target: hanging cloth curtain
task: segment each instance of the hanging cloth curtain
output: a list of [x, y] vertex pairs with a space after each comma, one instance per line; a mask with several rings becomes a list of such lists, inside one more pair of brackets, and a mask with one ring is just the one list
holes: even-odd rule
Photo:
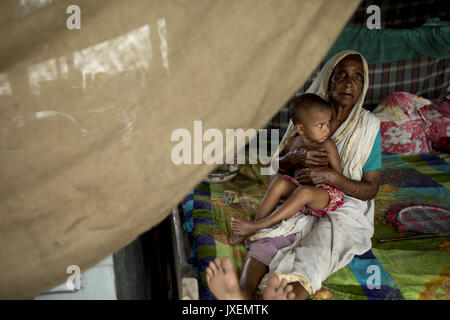
[[194, 120], [201, 121], [203, 133], [209, 128], [216, 128], [225, 135], [225, 128], [262, 128], [302, 84], [323, 58], [358, 5], [360, 0], [334, 1], [323, 0], [283, 1], [270, 0], [250, 1], [157, 1], [139, 0], [49, 1], [0, 1], [0, 163], [0, 298], [31, 298], [67, 281], [67, 266], [77, 265], [84, 271], [123, 247], [164, 219], [190, 189], [200, 182], [215, 166], [204, 164], [175, 164], [172, 158], [174, 132], [190, 132], [192, 163], [203, 149], [195, 144]]
[[442, 21], [438, 18], [428, 19], [422, 27], [411, 29], [396, 29], [384, 28], [371, 30], [365, 27], [351, 26], [346, 26], [327, 55], [327, 59], [344, 50], [355, 50], [361, 52], [364, 56], [369, 64], [381, 63], [409, 59], [420, 56], [432, 57], [436, 59], [442, 59], [450, 57], [450, 22], [446, 21]]

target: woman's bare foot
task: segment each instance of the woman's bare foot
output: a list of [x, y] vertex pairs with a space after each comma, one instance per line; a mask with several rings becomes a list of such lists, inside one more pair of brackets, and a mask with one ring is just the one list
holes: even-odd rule
[[293, 286], [288, 284], [286, 279], [283, 279], [280, 284], [278, 277], [274, 273], [268, 280], [266, 289], [263, 295], [263, 300], [291, 300], [295, 299], [295, 294], [293, 291]]
[[240, 288], [238, 278], [233, 266], [231, 259], [229, 257], [225, 257], [222, 261], [218, 258], [214, 259], [214, 261], [211, 261], [206, 271], [206, 280], [209, 288], [216, 298], [220, 300], [242, 300], [247, 299], [243, 293]]
[[229, 238], [229, 242], [233, 245], [241, 243], [246, 240], [247, 237], [245, 236], [241, 236], [234, 233], [232, 233]]
[[231, 228], [234, 234], [236, 234], [242, 236], [248, 236], [254, 234], [258, 229], [255, 224], [254, 222], [247, 222], [239, 219], [233, 218], [231, 218]]

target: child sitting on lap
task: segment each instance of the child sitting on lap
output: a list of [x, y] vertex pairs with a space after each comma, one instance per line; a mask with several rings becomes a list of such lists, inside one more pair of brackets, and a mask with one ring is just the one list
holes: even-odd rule
[[[285, 175], [274, 179], [269, 186], [257, 211], [255, 220], [249, 222], [238, 219], [232, 218], [231, 227], [233, 233], [229, 240], [233, 244], [243, 241], [247, 237], [262, 229], [271, 227], [291, 217], [301, 210], [305, 214], [311, 214], [317, 216], [321, 216], [328, 212], [336, 210], [343, 202], [344, 195], [342, 191], [325, 184], [320, 184], [315, 186], [301, 185], [294, 179], [296, 170], [305, 169], [302, 167], [293, 169], [292, 175]], [[289, 113], [298, 135], [290, 138], [286, 142], [286, 152], [302, 147], [317, 147], [325, 149], [328, 153], [329, 166], [338, 172], [342, 173], [339, 155], [336, 145], [329, 137], [331, 116], [331, 106], [320, 97], [314, 94], [307, 93], [293, 99], [289, 105]], [[282, 200], [286, 200], [279, 206]]]

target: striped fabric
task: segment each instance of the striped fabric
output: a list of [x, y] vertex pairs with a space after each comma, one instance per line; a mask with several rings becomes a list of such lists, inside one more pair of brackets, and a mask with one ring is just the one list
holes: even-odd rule
[[183, 201], [183, 227], [187, 234], [191, 245], [191, 251], [189, 261], [195, 268], [196, 273], [199, 285], [199, 296], [200, 300], [214, 300], [215, 298], [207, 287], [206, 280], [206, 269], [211, 261], [215, 259], [216, 255], [215, 247], [216, 243], [212, 233], [214, 226], [214, 220], [212, 216], [212, 207], [211, 202], [210, 184], [206, 182], [202, 182], [187, 195]]
[[[400, 91], [407, 92], [430, 99], [443, 99], [447, 94], [447, 88], [450, 84], [450, 58], [438, 60], [433, 58], [425, 57], [418, 57], [411, 59], [385, 63], [369, 64], [369, 87], [365, 101], [365, 108], [372, 111], [388, 94]], [[272, 119], [267, 126], [268, 129], [280, 129], [280, 138], [283, 137], [289, 122], [289, 117], [287, 105], [284, 105], [278, 113]], [[312, 83], [326, 62], [322, 62], [296, 94], [304, 93]]]

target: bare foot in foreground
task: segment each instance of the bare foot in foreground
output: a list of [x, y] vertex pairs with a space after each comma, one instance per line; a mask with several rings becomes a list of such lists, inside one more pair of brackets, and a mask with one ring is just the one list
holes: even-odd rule
[[206, 280], [209, 288], [216, 298], [220, 300], [240, 300], [249, 299], [248, 297], [246, 298], [240, 288], [238, 279], [231, 260], [229, 257], [222, 258], [222, 262], [219, 258], [214, 259], [214, 261], [211, 261], [206, 271]]
[[246, 240], [247, 237], [245, 236], [241, 236], [234, 233], [232, 233], [229, 238], [229, 242], [233, 245], [241, 243]]
[[268, 280], [266, 289], [263, 295], [263, 300], [291, 300], [295, 299], [295, 294], [293, 291], [293, 286], [288, 284], [286, 279], [283, 279], [280, 284], [278, 277], [274, 273]]
[[257, 230], [258, 232], [258, 228], [256, 227], [254, 222], [247, 222], [239, 219], [233, 218], [231, 218], [231, 228], [234, 234], [236, 234], [242, 236], [248, 236], [254, 234]]

